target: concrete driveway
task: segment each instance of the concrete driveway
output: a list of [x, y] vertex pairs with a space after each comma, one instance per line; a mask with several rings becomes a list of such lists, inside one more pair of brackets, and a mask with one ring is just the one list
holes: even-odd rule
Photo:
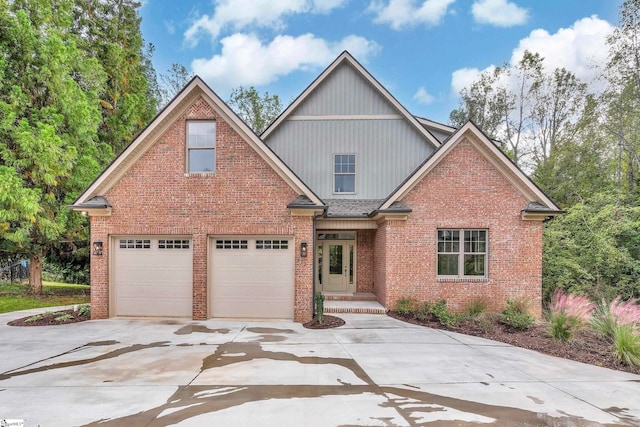
[[462, 425], [547, 426], [640, 425], [640, 376], [595, 367], [548, 356], [496, 342], [411, 325], [380, 315], [341, 315], [348, 324], [334, 330], [308, 330], [292, 322], [153, 320], [110, 319], [62, 326], [21, 328], [6, 326], [6, 322], [26, 313], [0, 314], [0, 420], [25, 420], [25, 426], [323, 426], [383, 426]]

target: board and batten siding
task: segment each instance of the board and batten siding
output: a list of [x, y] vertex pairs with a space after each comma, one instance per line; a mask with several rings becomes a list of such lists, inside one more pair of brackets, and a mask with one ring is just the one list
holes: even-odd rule
[[[402, 119], [378, 120], [292, 120], [284, 122], [269, 139], [267, 143], [286, 164], [321, 198], [366, 199], [384, 199], [433, 152], [434, 148], [412, 127]], [[333, 154], [356, 154], [356, 194], [333, 194]]]
[[385, 99], [355, 70], [349, 65], [345, 63], [337, 67], [326, 79], [319, 88], [312, 92], [294, 112], [294, 116], [346, 115], [399, 115], [398, 111]]

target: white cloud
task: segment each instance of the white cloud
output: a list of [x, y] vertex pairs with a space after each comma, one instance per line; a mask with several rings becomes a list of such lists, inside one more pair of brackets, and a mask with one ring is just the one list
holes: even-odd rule
[[[592, 16], [577, 21], [568, 28], [562, 28], [552, 34], [543, 29], [537, 29], [533, 31], [525, 38], [521, 40], [513, 51], [510, 60], [511, 65], [518, 64], [526, 50], [535, 53], [539, 53], [544, 59], [543, 63], [547, 72], [563, 67], [572, 72], [583, 81], [592, 84], [592, 88], [598, 89], [597, 79], [599, 71], [595, 66], [606, 62], [608, 53], [606, 43], [606, 37], [612, 32], [615, 27], [596, 16]], [[456, 70], [452, 74], [451, 85], [452, 93], [457, 95], [462, 88], [470, 86], [479, 76], [481, 72], [496, 68], [492, 65], [482, 70], [475, 68], [464, 68]]]
[[543, 29], [537, 29], [531, 32], [529, 36], [521, 40], [512, 53], [511, 63], [515, 64], [521, 60], [525, 50], [538, 53], [545, 58], [544, 63], [547, 71], [562, 67], [574, 73], [578, 77], [584, 81], [590, 82], [596, 78], [598, 73], [594, 66], [596, 64], [602, 64], [606, 62], [608, 54], [606, 43], [606, 37], [611, 34], [615, 27], [594, 15], [577, 21], [570, 28], [562, 28], [552, 35]]
[[389, 0], [387, 4], [381, 0], [373, 0], [370, 4], [368, 10], [376, 14], [374, 22], [382, 24], [389, 24], [394, 30], [401, 30], [407, 27], [423, 24], [429, 26], [435, 26], [439, 24], [447, 13], [449, 5], [455, 2], [455, 0], [426, 0], [421, 3], [416, 4], [415, 0]]
[[289, 15], [304, 13], [327, 13], [343, 4], [347, 0], [215, 0], [213, 15], [205, 14], [194, 20], [184, 34], [186, 43], [194, 47], [204, 33], [214, 40], [227, 28], [237, 31], [250, 26], [266, 28], [281, 28], [285, 26], [283, 18]]
[[358, 36], [350, 35], [337, 42], [329, 42], [310, 33], [295, 37], [280, 34], [267, 44], [263, 44], [254, 34], [237, 33], [221, 39], [222, 51], [210, 58], [200, 58], [193, 60], [191, 65], [194, 72], [210, 83], [217, 92], [223, 92], [240, 85], [263, 85], [275, 81], [279, 77], [295, 71], [327, 66], [341, 51], [346, 50], [364, 62], [379, 50], [380, 46], [374, 42]]
[[464, 68], [456, 70], [452, 73], [451, 85], [452, 93], [457, 96], [462, 89], [470, 87], [472, 83], [476, 81], [479, 78], [480, 74], [486, 71], [491, 72], [495, 69], [495, 65], [491, 65], [483, 70], [479, 70], [478, 68]]
[[415, 94], [414, 93], [413, 99], [417, 101], [418, 103], [427, 105], [432, 103], [435, 99], [434, 95], [429, 94], [425, 87], [420, 87]]
[[522, 8], [515, 4], [506, 0], [476, 0], [472, 6], [472, 14], [476, 22], [484, 24], [488, 24], [500, 27], [509, 27], [526, 23], [529, 16], [527, 9]]

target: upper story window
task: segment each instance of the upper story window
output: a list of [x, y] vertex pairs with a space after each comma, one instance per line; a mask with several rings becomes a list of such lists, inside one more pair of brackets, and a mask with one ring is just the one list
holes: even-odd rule
[[486, 277], [487, 267], [487, 230], [447, 229], [439, 229], [438, 234], [437, 263], [437, 276], [472, 277]]
[[334, 193], [355, 193], [355, 154], [336, 154], [334, 157]]
[[187, 121], [187, 137], [188, 165], [187, 169], [189, 173], [215, 172], [215, 167], [216, 130], [216, 121]]

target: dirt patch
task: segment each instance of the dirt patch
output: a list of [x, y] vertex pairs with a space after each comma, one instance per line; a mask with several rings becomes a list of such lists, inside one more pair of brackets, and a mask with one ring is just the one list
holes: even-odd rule
[[597, 366], [636, 374], [640, 374], [640, 368], [629, 366], [618, 360], [612, 350], [612, 343], [606, 338], [587, 329], [580, 330], [571, 342], [563, 343], [553, 340], [548, 333], [548, 324], [542, 320], [538, 322], [528, 330], [519, 330], [498, 322], [496, 318], [483, 321], [463, 320], [453, 327], [446, 327], [433, 320], [420, 320], [413, 317], [401, 315], [391, 310], [388, 315], [397, 319], [411, 323], [437, 329], [447, 330], [467, 335], [471, 335], [497, 341], [555, 356]]
[[37, 315], [25, 317], [11, 321], [7, 323], [10, 326], [42, 326], [61, 325], [80, 322], [90, 320], [90, 314], [81, 315], [72, 309], [64, 310], [52, 312], [48, 312]]
[[339, 327], [345, 324], [344, 320], [338, 317], [329, 315], [324, 315], [323, 325], [319, 323], [317, 317], [308, 322], [303, 324], [304, 327], [310, 329], [327, 329]]

